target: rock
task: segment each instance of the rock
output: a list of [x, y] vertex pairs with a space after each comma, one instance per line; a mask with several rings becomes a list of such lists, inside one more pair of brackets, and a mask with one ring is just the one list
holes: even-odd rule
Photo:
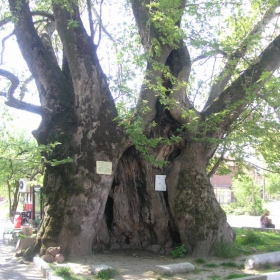
[[61, 254], [57, 254], [55, 257], [55, 261], [60, 264], [64, 262], [65, 260], [64, 256]]
[[55, 257], [49, 254], [46, 254], [41, 257], [45, 262], [50, 263], [54, 262], [55, 258]]
[[54, 257], [58, 254], [60, 253], [60, 247], [50, 247], [46, 250], [46, 254], [49, 254], [53, 256]]
[[99, 265], [93, 266], [91, 269], [91, 273], [95, 275], [96, 274], [101, 271], [110, 269], [114, 269], [113, 268], [107, 265], [101, 264]]

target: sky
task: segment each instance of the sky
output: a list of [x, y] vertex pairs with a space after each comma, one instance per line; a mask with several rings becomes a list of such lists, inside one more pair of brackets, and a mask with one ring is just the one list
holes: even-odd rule
[[27, 133], [31, 133], [32, 131], [37, 129], [40, 124], [41, 120], [41, 116], [35, 114], [20, 110], [11, 108], [12, 109], [11, 111], [13, 115], [14, 119], [13, 124], [14, 127], [27, 132]]

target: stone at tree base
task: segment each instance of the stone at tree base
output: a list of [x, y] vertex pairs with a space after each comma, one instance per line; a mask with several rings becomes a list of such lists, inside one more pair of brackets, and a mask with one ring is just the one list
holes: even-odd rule
[[55, 261], [60, 264], [64, 262], [65, 260], [64, 256], [61, 254], [57, 254], [55, 257]]
[[53, 256], [54, 257], [58, 254], [60, 253], [60, 249], [62, 248], [59, 247], [50, 247], [46, 250], [46, 254], [49, 254]]
[[94, 275], [101, 271], [110, 269], [114, 269], [114, 268], [107, 265], [101, 264], [99, 265], [93, 266], [91, 269], [91, 274], [95, 274]]
[[45, 262], [50, 263], [54, 262], [55, 258], [55, 257], [49, 254], [46, 254], [41, 257]]
[[182, 263], [166, 265], [156, 265], [156, 267], [155, 271], [158, 273], [166, 275], [169, 275], [177, 273], [193, 272], [195, 269], [194, 265], [190, 264], [192, 263]]

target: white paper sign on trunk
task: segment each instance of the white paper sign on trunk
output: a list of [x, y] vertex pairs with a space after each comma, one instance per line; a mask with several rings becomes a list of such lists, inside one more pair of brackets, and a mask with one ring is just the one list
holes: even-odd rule
[[166, 175], [156, 175], [155, 178], [155, 190], [158, 191], [166, 191], [166, 182], [165, 184]]

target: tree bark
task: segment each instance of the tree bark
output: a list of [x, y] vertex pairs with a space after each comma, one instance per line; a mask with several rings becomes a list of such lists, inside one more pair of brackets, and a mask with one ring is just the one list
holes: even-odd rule
[[[49, 246], [61, 246], [62, 252], [67, 256], [87, 254], [92, 252], [92, 244], [102, 219], [107, 199], [113, 180], [118, 161], [126, 145], [123, 132], [119, 129], [114, 119], [117, 115], [116, 109], [107, 84], [106, 78], [99, 64], [95, 47], [87, 35], [80, 19], [78, 7], [71, 3], [74, 10], [73, 15], [64, 7], [53, 4], [55, 19], [58, 31], [65, 48], [65, 65], [70, 67], [61, 69], [54, 60], [49, 49], [45, 48], [33, 25], [28, 3], [23, 0], [20, 4], [14, 0], [9, 0], [11, 10], [16, 18], [15, 25], [15, 32], [23, 55], [37, 83], [43, 109], [42, 122], [39, 128], [34, 134], [39, 144], [59, 142], [53, 152], [45, 155], [48, 160], [71, 158], [72, 163], [62, 165], [54, 167], [47, 165], [44, 180], [44, 189], [47, 197], [44, 210], [45, 216], [36, 240], [35, 250], [43, 254]], [[112, 163], [112, 171], [111, 175], [96, 174], [96, 161], [106, 161]], [[67, 24], [72, 17], [79, 23], [79, 28], [69, 28]]]
[[195, 256], [203, 256], [215, 253], [215, 247], [218, 243], [225, 242], [232, 242], [235, 236], [233, 231], [227, 222], [226, 215], [217, 201], [215, 195], [213, 188], [206, 173], [207, 157], [207, 148], [204, 144], [198, 143], [188, 143], [178, 158], [174, 162], [167, 175], [168, 197], [171, 211], [179, 230], [181, 242], [186, 245], [187, 251]]

